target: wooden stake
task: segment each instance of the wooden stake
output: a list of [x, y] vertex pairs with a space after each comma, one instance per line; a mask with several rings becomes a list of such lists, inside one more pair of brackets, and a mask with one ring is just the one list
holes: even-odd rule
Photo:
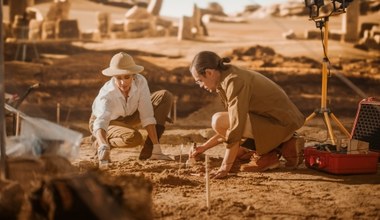
[[69, 107], [68, 112], [66, 116], [66, 118], [64, 124], [67, 125], [68, 123], [69, 118], [71, 113], [71, 109], [73, 108]]
[[178, 175], [180, 170], [181, 169], [182, 163], [182, 158], [183, 144], [181, 144], [180, 149], [179, 160], [179, 164]]
[[57, 116], [56, 120], [58, 125], [60, 122], [60, 103], [57, 103], [56, 118]]
[[20, 128], [20, 114], [18, 111], [16, 114], [16, 123], [15, 132], [15, 136], [19, 136]]
[[[5, 140], [6, 136], [5, 125], [5, 111], [4, 107], [5, 103], [4, 79], [4, 41], [3, 34], [4, 28], [0, 28], [0, 37], [1, 35], [0, 42], [0, 95], [0, 132], [1, 130], [0, 137], [0, 180], [6, 180], [8, 177], [8, 171], [6, 157], [6, 145]], [[3, 1], [0, 1], [0, 19], [3, 23]], [[11, 15], [9, 19], [13, 19]], [[21, 2], [17, 2], [18, 5]], [[8, 5], [10, 2], [9, 0]]]
[[209, 177], [209, 171], [208, 167], [209, 161], [209, 157], [207, 154], [205, 157], [205, 162], [206, 178], [206, 205], [209, 210], [210, 206], [210, 194]]
[[178, 98], [179, 97], [175, 96], [173, 102], [173, 123], [175, 123], [177, 119], [177, 102]]

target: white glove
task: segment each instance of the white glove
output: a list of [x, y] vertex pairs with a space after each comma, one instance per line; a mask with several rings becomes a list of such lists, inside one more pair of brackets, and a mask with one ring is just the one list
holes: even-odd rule
[[98, 157], [99, 161], [110, 161], [110, 150], [111, 150], [108, 144], [101, 144], [98, 148]]
[[171, 158], [167, 155], [163, 154], [161, 149], [160, 144], [154, 144], [153, 147], [152, 156], [148, 159], [155, 160], [174, 160]]

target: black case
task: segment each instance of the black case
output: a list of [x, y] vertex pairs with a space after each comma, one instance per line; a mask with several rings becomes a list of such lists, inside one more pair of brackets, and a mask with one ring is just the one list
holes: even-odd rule
[[374, 98], [370, 97], [371, 98], [364, 99], [359, 102], [358, 109], [356, 115], [351, 134], [351, 139], [355, 139], [367, 142], [369, 143], [369, 150], [372, 151], [380, 152], [380, 102]]

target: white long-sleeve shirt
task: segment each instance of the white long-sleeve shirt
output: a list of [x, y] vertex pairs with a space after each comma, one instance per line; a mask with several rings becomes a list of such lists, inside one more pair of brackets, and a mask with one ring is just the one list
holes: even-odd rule
[[96, 116], [93, 126], [94, 133], [100, 128], [107, 131], [110, 121], [118, 118], [132, 115], [137, 110], [139, 113], [141, 124], [144, 127], [150, 124], [156, 124], [153, 108], [151, 101], [150, 92], [147, 81], [144, 76], [136, 73], [134, 80], [133, 80], [127, 101], [116, 85], [116, 78], [113, 77], [103, 85], [93, 103], [92, 108], [92, 114]]

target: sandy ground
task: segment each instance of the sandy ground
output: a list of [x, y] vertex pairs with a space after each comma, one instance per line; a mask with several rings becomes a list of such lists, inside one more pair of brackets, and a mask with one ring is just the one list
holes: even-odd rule
[[[209, 208], [207, 203], [205, 171], [205, 157], [192, 166], [186, 166], [187, 154], [192, 144], [184, 140], [200, 140], [211, 133], [209, 129], [183, 130], [174, 129], [167, 132], [163, 142], [170, 142], [175, 144], [163, 144], [164, 152], [172, 157], [174, 161], [138, 161], [139, 148], [127, 149], [113, 149], [111, 154], [112, 162], [107, 168], [101, 167], [108, 173], [116, 176], [128, 174], [145, 177], [153, 182], [153, 203], [154, 217], [160, 219], [332, 219], [378, 219], [380, 214], [379, 205], [380, 174], [340, 175], [333, 175], [308, 168], [303, 164], [298, 169], [290, 170], [284, 167], [284, 162], [281, 158], [281, 168], [272, 171], [263, 173], [250, 173], [242, 172], [222, 180], [209, 180]], [[73, 164], [84, 170], [98, 169], [93, 159], [94, 151], [88, 143], [81, 146], [80, 158]], [[225, 147], [221, 145], [210, 150], [206, 154], [210, 157], [209, 170], [216, 170], [220, 165]], [[325, 130], [322, 126], [305, 127], [298, 131], [310, 138], [325, 137]], [[317, 142], [310, 140], [305, 146], [312, 146]]]
[[[153, 184], [152, 200], [153, 218], [158, 219], [380, 219], [380, 170], [373, 174], [334, 175], [307, 168], [304, 164], [294, 170], [286, 169], [283, 164], [281, 168], [266, 173], [250, 173], [242, 172], [223, 180], [210, 180], [209, 208], [206, 201], [206, 183], [204, 175], [204, 158], [191, 167], [186, 167], [187, 153], [192, 142], [203, 143], [213, 132], [209, 129], [210, 117], [215, 111], [221, 110], [216, 97], [200, 90], [191, 79], [187, 69], [193, 55], [200, 50], [212, 50], [221, 54], [231, 54], [232, 49], [264, 46], [272, 48], [275, 52], [296, 62], [296, 66], [287, 67], [290, 61], [283, 62], [273, 68], [255, 67], [255, 59], [233, 61], [247, 67], [256, 68], [281, 85], [305, 115], [310, 114], [314, 108], [318, 108], [320, 101], [320, 72], [318, 66], [311, 66], [299, 57], [306, 56], [318, 62], [322, 58], [321, 42], [317, 40], [287, 40], [281, 37], [282, 33], [292, 28], [300, 37], [306, 29], [314, 29], [314, 24], [305, 17], [280, 19], [276, 18], [268, 18], [244, 24], [208, 24], [210, 37], [197, 41], [177, 41], [176, 37], [112, 40], [106, 40], [102, 42], [76, 42], [71, 45], [38, 45], [43, 59], [33, 64], [27, 64], [11, 61], [6, 62], [6, 91], [20, 93], [29, 85], [40, 81], [44, 85], [28, 97], [19, 109], [31, 115], [56, 120], [56, 104], [61, 103], [61, 123], [83, 133], [85, 137], [81, 146], [79, 156], [71, 162], [81, 173], [94, 170], [99, 171], [88, 136], [87, 122], [90, 112], [91, 103], [101, 85], [107, 79], [99, 75], [99, 71], [107, 66], [110, 58], [116, 51], [125, 50], [134, 56], [137, 63], [144, 65], [146, 69], [145, 75], [151, 83], [152, 91], [165, 87], [179, 96], [179, 115], [176, 122], [168, 127], [161, 141], [165, 152], [172, 157], [174, 161], [139, 161], [137, 158], [140, 148], [126, 149], [113, 149], [111, 153], [112, 162], [100, 172], [116, 177], [130, 174], [142, 177]], [[353, 48], [352, 44], [330, 41], [329, 52], [331, 60], [341, 60], [343, 64], [337, 66], [337, 71], [350, 79], [368, 96], [380, 97], [379, 84], [379, 51], [361, 51]], [[330, 79], [333, 84], [329, 91], [329, 105], [333, 106], [337, 115], [349, 131], [352, 127], [358, 101], [362, 98], [334, 77]], [[307, 139], [306, 146], [312, 146], [317, 143], [326, 141], [326, 128], [318, 116], [300, 129], [299, 133]], [[210, 159], [210, 170], [217, 169], [221, 162], [225, 147], [221, 145], [207, 152]], [[81, 11], [86, 11], [83, 16], [95, 16], [79, 6], [71, 13], [78, 17]], [[332, 28], [339, 28], [339, 17], [332, 19]], [[12, 44], [7, 47], [10, 60], [12, 56]], [[334, 125], [334, 130], [339, 138], [343, 137]], [[91, 28], [93, 24], [88, 21], [82, 25]], [[119, 17], [122, 12], [119, 8], [114, 14]], [[200, 104], [199, 97], [203, 100]], [[192, 110], [189, 106], [195, 106]]]

